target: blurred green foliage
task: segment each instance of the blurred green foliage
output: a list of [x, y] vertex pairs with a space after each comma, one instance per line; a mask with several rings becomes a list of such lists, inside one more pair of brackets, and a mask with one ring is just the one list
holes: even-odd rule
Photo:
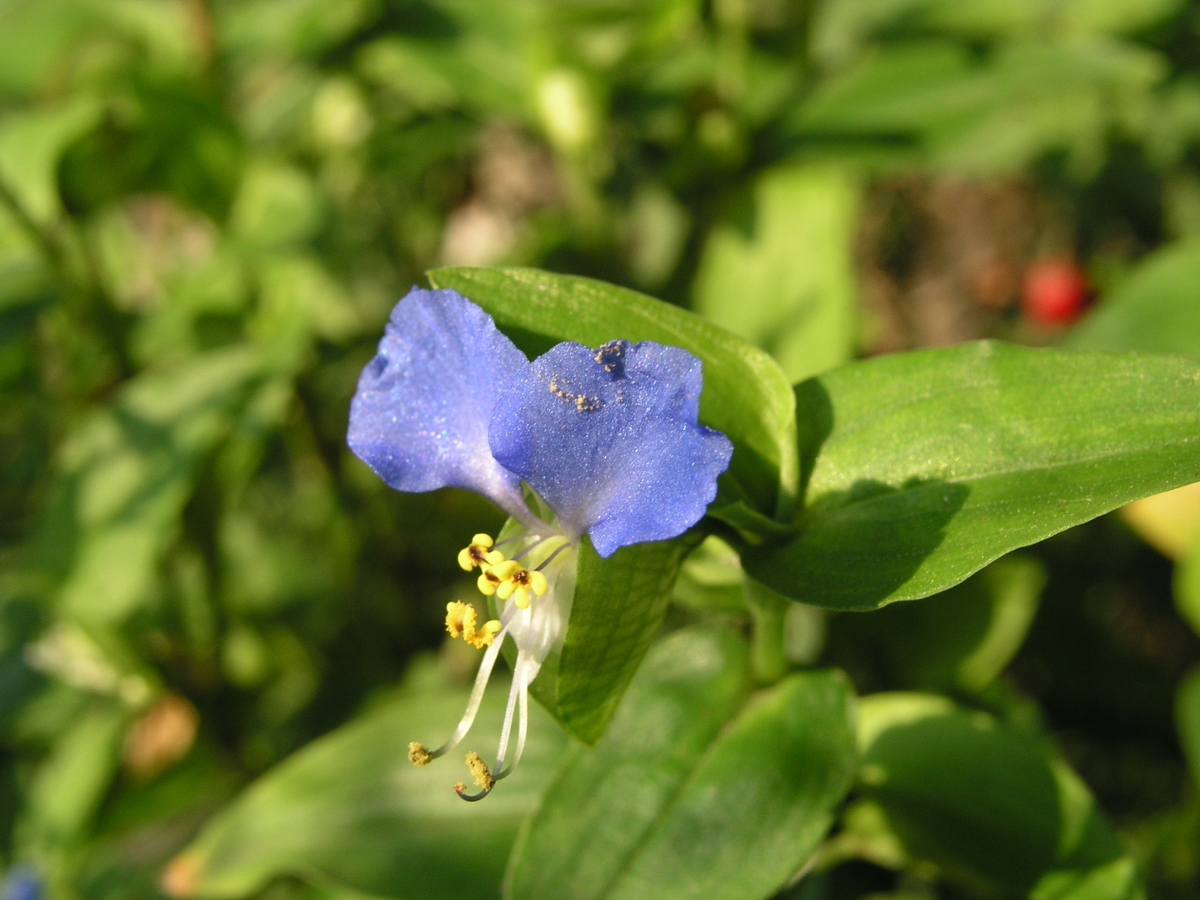
[[[548, 720], [508, 799], [431, 814], [411, 769], [397, 776], [408, 728], [438, 726], [475, 664], [469, 651], [442, 644], [441, 609], [464, 584], [453, 555], [476, 530], [499, 527], [500, 515], [471, 494], [398, 495], [384, 487], [343, 445], [348, 402], [393, 302], [432, 267], [505, 263], [597, 276], [692, 308], [770, 352], [795, 381], [864, 353], [989, 335], [1042, 345], [1061, 338], [1014, 308], [1023, 265], [1047, 252], [1075, 254], [1106, 298], [1070, 341], [1083, 348], [1199, 353], [1200, 4], [1169, 0], [2, 0], [0, 29], [0, 864], [36, 873], [51, 898], [152, 898], [201, 890], [228, 897], [339, 898], [497, 895], [513, 832], [553, 773], [560, 737]], [[1171, 566], [1115, 521], [1096, 522], [993, 566], [942, 596], [865, 615], [779, 610], [787, 665], [841, 665], [861, 692], [892, 691], [863, 705], [865, 766], [851, 804], [788, 897], [1132, 896], [1134, 860], [1155, 897], [1189, 897], [1200, 891], [1199, 644], [1171, 605]], [[713, 540], [688, 561], [667, 624], [724, 628], [720, 653], [745, 654], [731, 635], [776, 614], [768, 601], [749, 611], [737, 560]], [[970, 202], [994, 186], [1027, 213], [975, 263]], [[510, 875], [512, 895], [537, 896], [530, 869], [572, 835], [533, 831]], [[981, 813], [961, 782], [992, 760], [1012, 777]], [[1179, 608], [1196, 625], [1200, 542], [1178, 576]], [[749, 706], [719, 741], [764, 753]], [[666, 673], [648, 664], [629, 700], [652, 705]], [[825, 675], [791, 675], [762, 702], [808, 689]], [[561, 777], [612, 762], [574, 748]], [[928, 267], [962, 276], [948, 307]], [[662, 840], [647, 853], [687, 869], [678, 844]], [[846, 722], [833, 685], [824, 685], [823, 717]], [[779, 753], [802, 761], [810, 748], [795, 734]], [[607, 741], [630, 754], [620, 719]], [[901, 296], [891, 313], [870, 299]]]

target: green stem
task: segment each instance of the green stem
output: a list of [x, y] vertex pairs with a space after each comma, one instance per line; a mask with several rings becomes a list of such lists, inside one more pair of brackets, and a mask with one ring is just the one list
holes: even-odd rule
[[784, 650], [784, 630], [789, 601], [768, 588], [747, 577], [745, 581], [746, 599], [752, 615], [753, 626], [751, 650], [751, 662], [755, 678], [765, 686], [778, 682], [787, 671], [788, 665]]

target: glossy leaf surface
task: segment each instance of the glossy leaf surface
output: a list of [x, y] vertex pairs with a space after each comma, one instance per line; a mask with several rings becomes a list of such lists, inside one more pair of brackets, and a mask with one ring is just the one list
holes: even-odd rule
[[847, 790], [854, 766], [851, 695], [843, 678], [827, 671], [794, 675], [742, 705], [747, 688], [746, 647], [728, 634], [696, 630], [676, 633], [655, 648], [637, 677], [608, 734], [593, 748], [576, 752], [525, 826], [506, 879], [509, 898], [573, 898], [746, 898], [770, 896], [802, 864], [831, 825], [833, 811]]
[[1200, 365], [1180, 358], [1023, 349], [991, 341], [885, 357], [845, 366], [796, 386], [803, 466], [807, 478], [807, 507], [798, 523], [803, 531], [788, 543], [752, 548], [745, 556], [748, 572], [784, 595], [815, 605], [839, 609], [871, 609], [893, 601], [927, 596], [950, 587], [999, 556], [1139, 498], [1200, 480]]

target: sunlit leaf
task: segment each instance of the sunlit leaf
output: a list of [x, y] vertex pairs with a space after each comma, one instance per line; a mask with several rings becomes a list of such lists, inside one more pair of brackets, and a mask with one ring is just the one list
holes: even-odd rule
[[1030, 544], [1138, 498], [1200, 480], [1200, 365], [1180, 358], [1035, 350], [987, 342], [897, 355], [847, 365], [796, 387], [808, 505], [798, 521], [802, 533], [787, 543], [749, 548], [743, 559], [751, 574], [784, 595], [829, 608], [867, 609], [944, 590], [1010, 550]]

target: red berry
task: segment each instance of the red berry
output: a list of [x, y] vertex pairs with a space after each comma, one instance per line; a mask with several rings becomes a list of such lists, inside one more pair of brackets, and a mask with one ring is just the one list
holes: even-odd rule
[[1058, 325], [1070, 323], [1079, 317], [1085, 309], [1089, 293], [1086, 275], [1073, 259], [1063, 256], [1043, 258], [1032, 263], [1026, 270], [1022, 293], [1022, 307], [1026, 315], [1036, 323], [1046, 325]]

